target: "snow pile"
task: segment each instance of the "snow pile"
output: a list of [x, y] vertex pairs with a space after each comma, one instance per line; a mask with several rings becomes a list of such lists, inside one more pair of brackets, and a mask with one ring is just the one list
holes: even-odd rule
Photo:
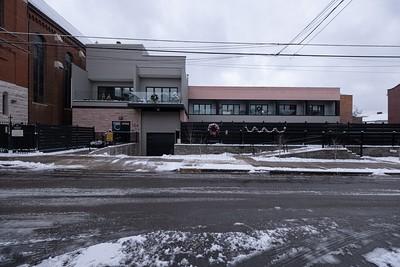
[[398, 266], [400, 266], [400, 248], [393, 248], [392, 250], [388, 250], [383, 248], [377, 248], [370, 252], [364, 255], [364, 258], [369, 262], [374, 264], [379, 267]]
[[23, 153], [0, 153], [0, 158], [5, 158], [26, 157], [41, 156], [45, 156], [62, 155], [75, 153], [89, 151], [89, 148], [81, 148], [79, 149], [72, 149], [46, 153], [38, 151]]
[[292, 232], [303, 231], [305, 228], [279, 228], [274, 230], [257, 230], [242, 232], [211, 233], [209, 232], [199, 233], [175, 231], [158, 231], [140, 235], [120, 239], [115, 242], [104, 243], [81, 249], [59, 256], [42, 261], [37, 267], [52, 267], [115, 266], [200, 266], [218, 265], [225, 266], [234, 265], [259, 254], [285, 242], [285, 237]]
[[34, 162], [27, 162], [21, 161], [15, 160], [17, 161], [0, 161], [0, 170], [3, 169], [8, 169], [23, 170], [28, 169], [38, 171], [44, 170], [65, 169], [75, 169], [84, 168], [84, 166], [80, 165], [56, 165], [53, 163], [46, 164], [42, 163]]

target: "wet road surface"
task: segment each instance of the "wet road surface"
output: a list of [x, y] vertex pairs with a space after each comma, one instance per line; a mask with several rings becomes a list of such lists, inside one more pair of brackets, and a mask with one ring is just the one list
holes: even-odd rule
[[[238, 258], [225, 248], [221, 248], [220, 260], [202, 260], [186, 255], [188, 262], [200, 266], [336, 266], [374, 266], [362, 256], [378, 248], [392, 249], [400, 247], [400, 177], [383, 176], [379, 177], [297, 176], [270, 176], [266, 174], [214, 174], [138, 173], [110, 171], [61, 170], [37, 172], [0, 170], [0, 266], [15, 266], [26, 263], [35, 265], [45, 259], [81, 248], [129, 236], [142, 235], [156, 240], [167, 235], [173, 243], [177, 233], [184, 233], [192, 238], [194, 246], [204, 246], [198, 240], [200, 234], [216, 240], [222, 236], [218, 234], [234, 233], [237, 239], [245, 238], [238, 233], [244, 233], [248, 236], [265, 233], [279, 234], [272, 243], [259, 249], [254, 253], [242, 250], [247, 257]], [[186, 262], [175, 254], [171, 266], [185, 266]], [[177, 239], [181, 246], [192, 246], [188, 240], [183, 244]], [[223, 239], [232, 237], [222, 235]]]

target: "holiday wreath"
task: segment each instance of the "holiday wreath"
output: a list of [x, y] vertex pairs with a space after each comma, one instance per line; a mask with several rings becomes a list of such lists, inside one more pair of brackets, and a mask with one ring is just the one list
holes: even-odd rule
[[220, 129], [219, 125], [215, 123], [211, 123], [210, 125], [209, 123], [208, 130], [208, 131], [211, 136], [215, 136], [219, 135]]

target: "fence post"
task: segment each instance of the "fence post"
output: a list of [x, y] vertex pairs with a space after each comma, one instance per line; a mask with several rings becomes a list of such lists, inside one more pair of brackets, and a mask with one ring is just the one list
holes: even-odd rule
[[10, 113], [9, 118], [9, 124], [8, 129], [9, 127], [8, 134], [8, 151], [12, 151], [13, 150], [12, 139], [12, 117]]
[[364, 141], [364, 131], [361, 131], [361, 136], [360, 140], [361, 138], [360, 149], [360, 156], [363, 157], [363, 147], [364, 143], [363, 145]]
[[395, 145], [395, 139], [396, 131], [393, 131], [392, 134], [392, 147], [396, 146]]

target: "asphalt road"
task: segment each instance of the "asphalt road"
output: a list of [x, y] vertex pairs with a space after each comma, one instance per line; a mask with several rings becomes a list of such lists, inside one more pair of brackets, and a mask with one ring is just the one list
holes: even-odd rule
[[[260, 231], [274, 231], [280, 234], [270, 247], [266, 246], [253, 254], [245, 251], [248, 256], [230, 265], [245, 266], [330, 266], [373, 266], [362, 256], [376, 248], [400, 248], [400, 177], [374, 177], [300, 176], [296, 177], [240, 174], [183, 174], [169, 173], [143, 174], [124, 172], [102, 172], [80, 170], [39, 172], [0, 170], [0, 266], [15, 266], [26, 263], [35, 264], [47, 258], [99, 243], [135, 235], [148, 235], [152, 233], [243, 233], [251, 235]], [[219, 262], [201, 261], [187, 255], [188, 262], [201, 266], [226, 266], [229, 259]], [[184, 266], [176, 254], [171, 261], [171, 266]], [[233, 252], [225, 251], [228, 258]]]

